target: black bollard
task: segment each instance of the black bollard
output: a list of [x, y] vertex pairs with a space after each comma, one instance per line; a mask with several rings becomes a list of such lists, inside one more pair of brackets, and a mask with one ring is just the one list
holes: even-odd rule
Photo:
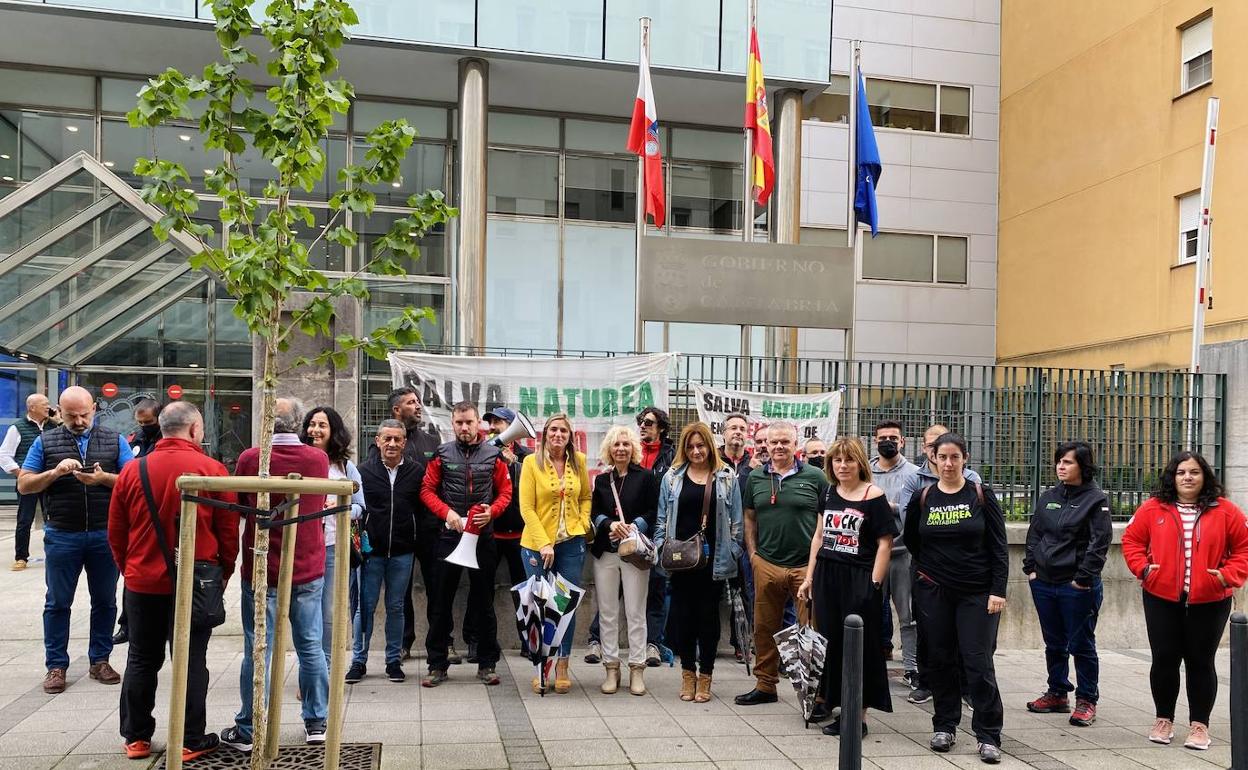
[[855, 613], [845, 618], [843, 636], [842, 676], [839, 765], [839, 770], [862, 770], [862, 741], [861, 726], [863, 694], [863, 619]]
[[1248, 770], [1248, 616], [1241, 612], [1234, 612], [1231, 618], [1230, 656], [1231, 680], [1230, 691], [1231, 766], [1233, 770]]

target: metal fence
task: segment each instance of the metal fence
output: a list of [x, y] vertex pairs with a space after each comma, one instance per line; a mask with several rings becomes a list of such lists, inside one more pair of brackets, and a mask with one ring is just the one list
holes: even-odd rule
[[[1162, 468], [1173, 453], [1189, 444], [1188, 436], [1221, 477], [1225, 471], [1225, 375], [1164, 371], [1099, 370], [919, 363], [860, 362], [826, 359], [781, 359], [753, 356], [682, 354], [674, 358], [670, 415], [676, 429], [697, 418], [693, 384], [783, 394], [843, 390], [838, 433], [869, 438], [879, 420], [897, 420], [905, 426], [907, 455], [917, 457], [925, 428], [938, 422], [968, 438], [972, 465], [997, 492], [1009, 518], [1025, 518], [1042, 489], [1054, 484], [1053, 451], [1058, 442], [1080, 438], [1093, 444], [1101, 470], [1100, 483], [1108, 493], [1115, 518], [1126, 519], [1151, 491]], [[362, 414], [367, 426], [387, 415], [385, 397], [391, 383], [384, 363], [371, 369], [363, 390]], [[556, 358], [556, 351], [525, 349], [486, 349], [484, 354]], [[613, 352], [564, 352], [561, 357], [602, 357]], [[428, 352], [462, 352], [444, 348]]]

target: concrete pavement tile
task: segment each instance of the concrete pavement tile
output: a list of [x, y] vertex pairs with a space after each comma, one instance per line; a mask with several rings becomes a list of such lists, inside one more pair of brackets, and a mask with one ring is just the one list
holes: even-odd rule
[[446, 744], [430, 746], [422, 746], [422, 763], [424, 767], [442, 770], [493, 770], [497, 768], [506, 768], [508, 764], [502, 743], [493, 744]]
[[749, 706], [739, 706], [729, 697], [723, 701], [731, 711], [745, 717], [753, 714], [764, 715], [789, 714], [799, 714], [800, 719], [800, 712], [794, 704], [783, 700], [774, 703]]
[[1153, 745], [1153, 748], [1143, 748], [1117, 749], [1116, 753], [1128, 758], [1143, 766], [1157, 770], [1191, 770], [1198, 768], [1227, 767], [1229, 762], [1219, 762], [1207, 756], [1209, 752], [1193, 752], [1184, 750], [1176, 751], [1174, 746]]
[[[544, 718], [532, 720], [532, 729], [540, 741], [608, 737], [612, 736], [612, 731], [603, 718], [594, 716], [567, 718]], [[662, 723], [656, 725], [649, 717], [612, 718], [612, 724], [618, 724], [622, 721], [640, 719], [654, 727], [661, 727]]]
[[632, 763], [659, 762], [673, 764], [683, 762], [706, 761], [708, 757], [697, 744], [693, 738], [630, 738], [618, 740]]
[[344, 725], [343, 739], [347, 742], [380, 743], [387, 749], [393, 745], [419, 746], [422, 742], [422, 725], [412, 722], [383, 722], [379, 723], [351, 723]]
[[793, 760], [808, 759], [819, 759], [829, 756], [836, 757], [839, 746], [837, 739], [823, 736], [820, 732], [813, 732], [812, 734], [792, 735], [769, 737], [769, 741], [785, 756]]
[[51, 696], [46, 704], [38, 709], [43, 712], [78, 710], [98, 710], [102, 704], [117, 703], [119, 698], [119, 690], [115, 689], [108, 693], [77, 691], [73, 692], [67, 691], [57, 695]]
[[422, 745], [430, 745], [452, 743], [495, 743], [500, 741], [499, 729], [493, 718], [484, 720], [463, 720], [452, 723], [442, 722], [431, 722], [421, 725]]
[[716, 770], [717, 764], [710, 762], [692, 762], [672, 763], [643, 763], [627, 765], [626, 767], [636, 768], [639, 770]]
[[594, 765], [626, 763], [630, 760], [616, 740], [602, 738], [591, 740], [562, 740], [542, 741], [541, 747], [551, 768], [568, 767], [580, 767]]
[[1141, 744], [1141, 733], [1124, 727], [1109, 725], [1102, 726], [1098, 724], [1087, 728], [1078, 728], [1074, 731], [1078, 736], [1099, 747], [1108, 749], [1139, 748]]
[[785, 760], [783, 756], [770, 741], [761, 736], [705, 736], [693, 738], [695, 742], [710, 759], [718, 763], [729, 761]]
[[604, 717], [621, 716], [650, 716], [654, 718], [662, 718], [668, 713], [658, 701], [650, 697], [630, 697], [626, 699], [618, 697], [604, 697], [590, 701], [598, 713]]
[[889, 757], [874, 757], [870, 760], [883, 770], [950, 770], [957, 766], [943, 756], [929, 751], [927, 755], [912, 755]]
[[819, 735], [823, 723], [811, 723], [808, 728], [798, 714], [794, 713], [787, 715], [766, 715], [738, 717], [762, 735], [767, 737], [785, 735]]
[[938, 754], [930, 749], [930, 740], [933, 732], [929, 731], [920, 733], [906, 733], [905, 737], [920, 747], [919, 755], [930, 754], [934, 756], [948, 756], [956, 754], [972, 754], [976, 752], [977, 743], [974, 736], [962, 731], [957, 731], [955, 743], [950, 752], [943, 754]]
[[119, 750], [106, 754], [71, 754], [54, 766], [56, 770], [138, 770], [152, 766], [159, 760], [154, 756], [149, 760], [137, 761], [128, 759], [123, 752]]
[[684, 728], [684, 722], [669, 718], [657, 718], [652, 715], [641, 715], [637, 716], [606, 716], [602, 717], [605, 726], [611, 735], [617, 738], [668, 737], [683, 737], [689, 734]]
[[1028, 730], [1014, 730], [1007, 733], [1009, 737], [1027, 746], [1042, 752], [1053, 750], [1096, 749], [1097, 745], [1081, 736], [1082, 728], [1072, 728], [1067, 729], [1051, 728]]
[[116, 719], [117, 707], [107, 709], [56, 711], [47, 714], [42, 710], [36, 712], [13, 727], [8, 733], [37, 732], [69, 730], [93, 730], [110, 717]]
[[[952, 764], [965, 770], [983, 770], [986, 766], [975, 753], [968, 754], [945, 755], [946, 759]], [[994, 767], [1010, 770], [1021, 770], [1036, 767], [1007, 754], [1003, 756], [1002, 762]]]
[[740, 717], [732, 714], [710, 714], [706, 715], [693, 715], [681, 717], [677, 722], [687, 736], [750, 736], [756, 734], [756, 726], [753, 721], [748, 722]]
[[590, 702], [583, 698], [562, 698], [555, 696], [550, 696], [544, 699], [536, 700], [521, 699], [531, 718], [564, 717], [573, 717], [591, 715], [597, 713]]
[[419, 770], [422, 766], [422, 747], [416, 746], [384, 745], [381, 751], [381, 757], [380, 770]]
[[1146, 767], [1125, 756], [1108, 749], [1056, 751], [1047, 752], [1048, 756], [1062, 762], [1076, 770], [1141, 770]]
[[[32, 756], [46, 756], [50, 753], [63, 755], [67, 754], [91, 733], [86, 730], [72, 731], [8, 733], [0, 737], [0, 756], [9, 757]], [[117, 738], [118, 744], [121, 738]]]
[[0, 770], [49, 770], [63, 760], [63, 755], [49, 756], [7, 757], [0, 758]]
[[922, 752], [926, 746], [920, 746], [920, 751], [915, 753], [914, 742], [903, 734], [890, 734], [878, 735], [872, 732], [862, 740], [862, 750], [864, 757], [907, 756]]
[[715, 763], [715, 767], [719, 770], [795, 770], [798, 766], [793, 761], [783, 758], [773, 759], [735, 760], [722, 760]]
[[[412, 715], [412, 709], [392, 703], [378, 702], [350, 702], [346, 710], [346, 722], [376, 722], [411, 721]], [[459, 711], [461, 716], [469, 716], [469, 711], [465, 709]], [[426, 703], [422, 705], [428, 706], [430, 704]], [[300, 711], [295, 711], [296, 716]]]

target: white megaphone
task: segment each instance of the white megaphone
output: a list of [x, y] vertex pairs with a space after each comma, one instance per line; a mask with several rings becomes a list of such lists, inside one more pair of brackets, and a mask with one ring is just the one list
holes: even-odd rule
[[531, 421], [522, 412], [515, 412], [515, 418], [508, 427], [491, 441], [496, 447], [501, 447], [521, 438], [535, 438], [537, 433]]
[[[454, 550], [444, 559], [449, 563], [472, 569], [477, 569], [476, 548], [479, 538], [478, 529], [469, 523], [465, 526], [458, 544]], [[466, 521], [471, 521], [471, 514]]]

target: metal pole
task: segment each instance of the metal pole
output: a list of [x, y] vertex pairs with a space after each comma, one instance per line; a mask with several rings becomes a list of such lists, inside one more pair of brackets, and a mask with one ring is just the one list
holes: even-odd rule
[[854, 248], [857, 231], [857, 221], [854, 206], [854, 201], [857, 184], [857, 160], [856, 155], [858, 96], [860, 57], [860, 41], [854, 39], [851, 43], [851, 52], [847, 144], [847, 199], [846, 204], [847, 222], [847, 248]]
[[472, 350], [480, 349], [485, 343], [487, 206], [488, 110], [488, 64], [484, 59], [466, 58], [459, 61], [459, 140], [456, 144], [459, 164], [459, 183], [456, 190], [459, 197], [460, 216], [456, 220], [459, 231], [455, 284], [457, 344]]
[[[754, 163], [753, 142], [753, 130], [747, 125], [744, 129], [743, 156], [743, 216], [742, 229], [744, 243], [753, 242], [754, 207], [752, 193]], [[747, 89], [750, 82], [751, 56], [751, 37], [756, 27], [757, 15], [756, 0], [747, 0], [746, 28], [745, 41]], [[747, 99], [752, 99], [755, 95], [747, 93]]]
[[[172, 682], [167, 737], [166, 766], [169, 770], [181, 770], [185, 730], [186, 693], [189, 667], [189, 645], [191, 618], [192, 592], [194, 584], [194, 559], [198, 511], [195, 502], [183, 501], [181, 507], [176, 580], [174, 584], [175, 598], [172, 647]], [[190, 554], [192, 558], [181, 558], [185, 554]]]
[[[1209, 247], [1211, 232], [1211, 218], [1210, 214], [1216, 147], [1216, 139], [1219, 111], [1219, 98], [1212, 97], [1208, 99], [1206, 128], [1204, 136], [1204, 153], [1200, 194], [1200, 221], [1197, 233], [1196, 273], [1194, 283], [1194, 308], [1190, 370], [1193, 377], [1200, 373], [1200, 349], [1203, 343], [1205, 316], [1208, 302], [1212, 302], [1209, 287], [1211, 252]], [[1198, 449], [1197, 413], [1198, 403], [1189, 393], [1188, 414], [1188, 446], [1194, 450]]]
[[[336, 529], [339, 534], [337, 542], [346, 545], [345, 550], [336, 545], [333, 581], [331, 647], [328, 717], [324, 766], [325, 770], [339, 770], [344, 712], [343, 706], [345, 682], [346, 650], [351, 622], [348, 606], [350, 557], [350, 510], [344, 510], [336, 514]], [[339, 507], [351, 505], [350, 495], [337, 495], [337, 503]]]
[[[280, 745], [282, 698], [285, 676], [285, 655], [289, 632], [288, 623], [298, 524], [283, 527], [275, 612], [273, 622], [273, 639], [269, 677], [269, 709], [265, 750], [265, 759], [270, 761], [278, 756]], [[297, 518], [299, 514], [299, 495], [295, 494], [294, 502], [286, 516], [291, 519]]]
[[1248, 770], [1248, 658], [1248, 616], [1241, 612], [1236, 612], [1231, 615], [1230, 659], [1231, 681], [1230, 725], [1231, 739], [1231, 770]]
[[851, 614], [844, 620], [843, 642], [840, 731], [839, 770], [862, 770], [862, 744], [861, 723], [863, 707], [863, 620], [859, 615]]
[[[644, 153], [637, 157], [636, 207], [635, 216], [635, 268], [634, 272], [635, 282], [635, 324], [634, 331], [635, 337], [634, 350], [641, 352], [645, 348], [644, 323], [640, 312], [642, 241], [646, 229], [645, 212], [646, 191], [644, 170], [645, 158]], [[644, 16], [639, 18], [639, 67], [644, 66], [648, 68], [649, 60], [649, 34], [651, 19]]]

